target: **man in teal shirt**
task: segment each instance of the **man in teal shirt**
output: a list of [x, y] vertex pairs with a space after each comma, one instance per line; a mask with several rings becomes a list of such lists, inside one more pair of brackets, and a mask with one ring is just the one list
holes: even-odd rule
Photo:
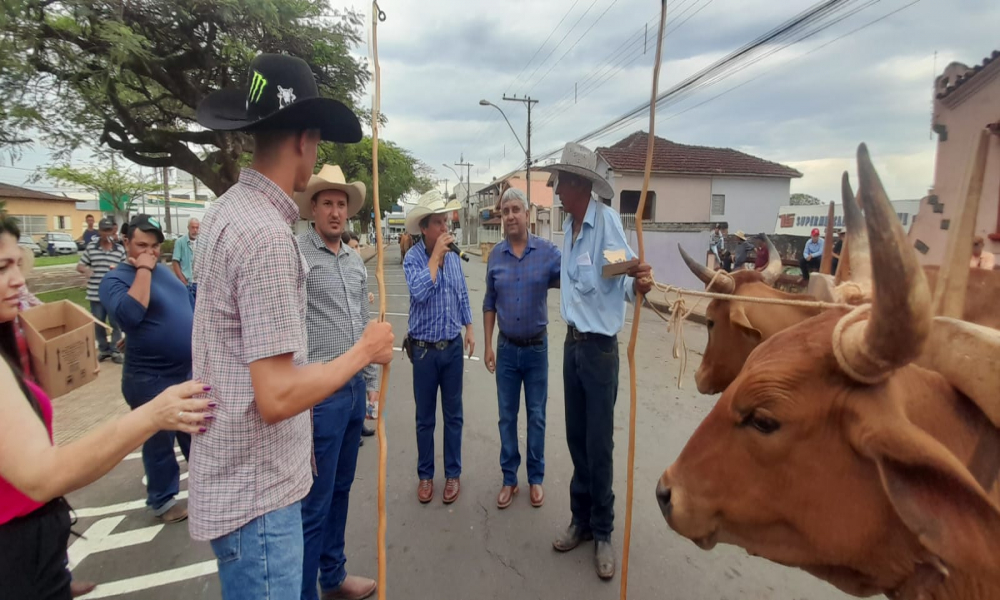
[[179, 280], [187, 287], [193, 309], [197, 292], [197, 286], [194, 268], [194, 255], [200, 222], [197, 218], [192, 218], [187, 222], [188, 234], [182, 236], [176, 240], [172, 257], [172, 270]]
[[608, 262], [604, 252], [623, 251], [629, 260], [637, 257], [628, 245], [618, 212], [592, 197], [611, 198], [614, 192], [606, 179], [597, 173], [597, 155], [577, 143], [568, 143], [564, 149], [561, 163], [541, 168], [552, 173], [556, 192], [566, 212], [561, 267], [561, 314], [568, 327], [564, 348], [563, 371], [567, 441], [574, 467], [570, 488], [572, 520], [566, 532], [552, 543], [557, 551], [569, 551], [584, 541], [595, 539], [595, 568], [600, 579], [611, 579], [615, 572], [615, 553], [610, 541], [614, 518], [614, 493], [612, 489], [614, 409], [618, 389], [619, 359], [617, 334], [624, 324], [626, 300], [633, 302], [637, 293], [647, 294], [652, 287], [651, 269], [645, 262], [631, 267], [625, 275], [603, 278], [602, 269]]

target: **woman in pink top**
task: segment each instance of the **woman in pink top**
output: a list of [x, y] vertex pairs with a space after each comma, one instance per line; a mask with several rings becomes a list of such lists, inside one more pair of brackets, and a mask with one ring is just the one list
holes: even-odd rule
[[18, 227], [9, 217], [0, 219], [0, 394], [0, 591], [4, 599], [62, 600], [71, 598], [69, 573], [66, 568], [66, 547], [70, 530], [69, 508], [61, 496], [90, 484], [108, 472], [127, 455], [159, 430], [175, 430], [193, 433], [204, 432], [211, 415], [207, 411], [212, 406], [208, 400], [193, 397], [207, 389], [199, 383], [189, 382], [171, 387], [142, 407], [100, 426], [81, 439], [65, 446], [54, 446], [52, 440], [52, 406], [45, 392], [21, 375], [14, 329], [24, 280], [19, 268]]

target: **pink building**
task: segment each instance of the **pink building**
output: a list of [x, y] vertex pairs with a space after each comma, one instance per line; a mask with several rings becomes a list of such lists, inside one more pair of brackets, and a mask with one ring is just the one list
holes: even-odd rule
[[1000, 51], [995, 51], [980, 64], [971, 68], [960, 63], [951, 63], [936, 80], [932, 130], [938, 134], [934, 185], [929, 195], [922, 200], [918, 215], [908, 237], [921, 254], [923, 264], [941, 264], [944, 259], [948, 232], [951, 223], [957, 223], [965, 198], [964, 188], [978, 133], [986, 127], [991, 131], [987, 159], [987, 167], [974, 232], [986, 240], [985, 251], [1000, 252]]

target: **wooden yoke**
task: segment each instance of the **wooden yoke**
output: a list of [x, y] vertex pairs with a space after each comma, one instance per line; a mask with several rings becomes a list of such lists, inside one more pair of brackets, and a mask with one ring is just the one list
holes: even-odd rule
[[934, 315], [959, 319], [963, 318], [970, 267], [972, 239], [975, 231], [975, 224], [983, 188], [990, 132], [984, 128], [980, 133], [973, 150], [965, 188], [965, 201], [949, 227], [948, 246], [934, 293], [933, 304]]
[[825, 230], [824, 247], [820, 265], [820, 273], [828, 275], [832, 275], [833, 246], [835, 210], [835, 204], [831, 201], [829, 204], [828, 217]]
[[[380, 104], [380, 70], [377, 45], [377, 26], [379, 21], [384, 21], [386, 17], [379, 7], [376, 0], [372, 2], [372, 49], [374, 70], [374, 88], [372, 110], [372, 180], [374, 223], [376, 231], [377, 249], [377, 260], [376, 273], [379, 295], [379, 322], [384, 322], [386, 317], [386, 291], [384, 268], [385, 241], [381, 231], [381, 212], [379, 202], [378, 131]], [[386, 499], [387, 463], [387, 442], [385, 420], [385, 400], [389, 382], [390, 366], [388, 363], [382, 366], [376, 429], [379, 449], [377, 498], [378, 521], [377, 526], [377, 592], [379, 600], [386, 600], [387, 565], [386, 534], [387, 526]]]
[[[634, 312], [630, 337], [627, 352], [630, 376], [630, 406], [628, 452], [626, 475], [627, 484], [625, 529], [624, 535], [620, 595], [620, 600], [626, 600], [628, 583], [630, 543], [631, 539], [634, 478], [634, 465], [637, 401], [637, 375], [635, 361], [635, 350], [642, 305], [645, 297], [641, 294], [636, 294], [634, 302]], [[642, 218], [648, 194], [649, 182], [651, 174], [655, 135], [655, 113], [665, 24], [667, 13], [667, 0], [661, 0], [661, 10], [653, 72], [652, 92], [649, 109], [650, 117], [643, 185], [636, 213], [636, 226], [639, 262], [644, 261], [644, 250]]]

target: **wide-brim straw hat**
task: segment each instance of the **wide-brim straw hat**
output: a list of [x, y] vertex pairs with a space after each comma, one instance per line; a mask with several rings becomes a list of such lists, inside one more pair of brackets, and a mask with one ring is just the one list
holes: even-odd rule
[[421, 196], [418, 201], [417, 206], [410, 210], [405, 219], [405, 228], [407, 232], [412, 235], [417, 235], [421, 233], [419, 224], [422, 219], [430, 215], [450, 213], [461, 209], [462, 205], [457, 200], [448, 202], [438, 190], [431, 190]]
[[300, 210], [300, 218], [308, 220], [312, 218], [312, 200], [318, 193], [328, 190], [338, 190], [344, 192], [347, 196], [348, 203], [347, 210], [347, 218], [351, 218], [361, 210], [366, 196], [366, 187], [364, 183], [358, 182], [347, 183], [344, 175], [339, 165], [323, 165], [319, 173], [311, 176], [305, 191], [296, 193], [294, 199]]
[[[593, 191], [601, 198], [609, 199], [614, 197], [613, 188], [607, 180], [597, 172], [598, 155], [581, 144], [570, 142], [565, 145], [559, 163], [545, 166], [536, 167], [536, 170], [552, 173], [564, 172], [585, 178], [593, 183]], [[548, 183], [552, 184], [552, 177]]]
[[736, 237], [744, 241], [747, 239], [745, 234], [742, 230], [738, 230], [735, 234]]

